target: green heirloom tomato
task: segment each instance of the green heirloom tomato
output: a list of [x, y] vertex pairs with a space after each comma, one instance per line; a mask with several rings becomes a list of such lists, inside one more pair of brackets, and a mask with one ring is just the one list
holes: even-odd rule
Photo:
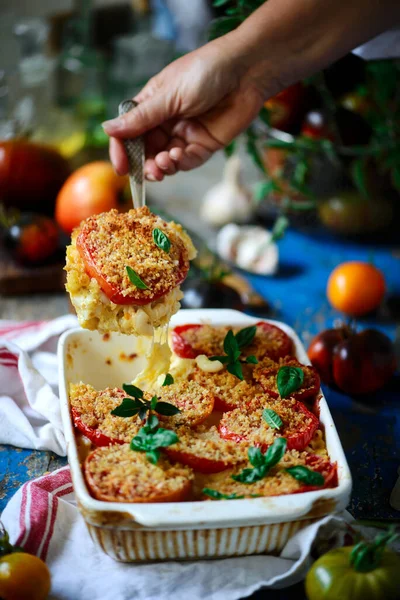
[[392, 540], [393, 536], [389, 533], [377, 537], [373, 543], [361, 542], [355, 546], [335, 549], [320, 557], [313, 565], [306, 576], [305, 585], [308, 600], [400, 600], [400, 556], [384, 547], [387, 542]]

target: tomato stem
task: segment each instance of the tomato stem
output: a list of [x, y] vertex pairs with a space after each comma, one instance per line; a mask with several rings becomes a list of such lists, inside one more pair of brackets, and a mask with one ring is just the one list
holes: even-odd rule
[[362, 541], [355, 545], [350, 555], [350, 562], [356, 572], [368, 572], [375, 569], [380, 565], [383, 553], [387, 545], [395, 540], [399, 536], [395, 532], [394, 526], [391, 526], [386, 533], [379, 534], [372, 542]]

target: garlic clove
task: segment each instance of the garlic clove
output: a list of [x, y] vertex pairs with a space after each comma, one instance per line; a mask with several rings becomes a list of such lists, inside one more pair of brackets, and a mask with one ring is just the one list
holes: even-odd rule
[[272, 236], [270, 232], [260, 227], [254, 226], [238, 226], [234, 224], [229, 224], [222, 228], [217, 237], [217, 250], [219, 254], [224, 260], [228, 260], [245, 270], [258, 274], [269, 275], [275, 274], [278, 268], [279, 258], [279, 254], [278, 247], [275, 242], [271, 241]]

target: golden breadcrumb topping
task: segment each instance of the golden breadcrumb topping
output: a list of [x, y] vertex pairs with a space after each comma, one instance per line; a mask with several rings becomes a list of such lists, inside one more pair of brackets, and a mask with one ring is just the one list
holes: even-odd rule
[[211, 413], [214, 407], [214, 395], [211, 390], [205, 388], [193, 381], [189, 381], [183, 380], [168, 386], [161, 387], [158, 393], [159, 401], [167, 402], [179, 408], [182, 412], [170, 417], [158, 416], [164, 427], [171, 428], [181, 425], [195, 426], [203, 422]]
[[[271, 445], [276, 437], [287, 437], [298, 432], [304, 431], [312, 422], [311, 418], [305, 415], [303, 412], [294, 410], [294, 406], [298, 404], [294, 399], [285, 399], [285, 400], [270, 398], [265, 393], [264, 396], [259, 396], [250, 403], [232, 411], [225, 413], [222, 418], [220, 424], [220, 431], [224, 430], [233, 434], [250, 442], [251, 445]], [[271, 427], [263, 418], [263, 409], [272, 409], [278, 414], [283, 423], [279, 430]]]
[[77, 384], [70, 384], [70, 404], [80, 415], [81, 420], [86, 426], [100, 431], [105, 435], [113, 439], [118, 439], [129, 443], [143, 425], [138, 416], [130, 417], [121, 417], [110, 414], [112, 410], [121, 404], [123, 398], [127, 397], [127, 394], [122, 390], [118, 388], [109, 388], [99, 391], [95, 390], [92, 386], [86, 384], [81, 383]]
[[[252, 497], [252, 495], [269, 496], [274, 496], [294, 493], [304, 487], [304, 483], [297, 480], [284, 470], [290, 466], [306, 465], [307, 453], [292, 450], [286, 452], [280, 462], [270, 470], [266, 477], [251, 484], [243, 484], [232, 479], [231, 476], [239, 473], [245, 468], [252, 468], [252, 465], [248, 462], [238, 465], [231, 470], [209, 475], [196, 476], [195, 489], [195, 493], [201, 495], [202, 488], [207, 487], [227, 495], [232, 494], [248, 497]], [[204, 494], [202, 499], [208, 499]]]
[[85, 270], [85, 266], [76, 246], [77, 231], [71, 237], [71, 245], [67, 247], [66, 262], [67, 279], [66, 288], [70, 295], [71, 301], [76, 310], [80, 326], [92, 330], [97, 330], [102, 333], [115, 332], [148, 336], [152, 335], [153, 329], [168, 324], [170, 317], [180, 309], [179, 301], [183, 296], [179, 287], [175, 287], [168, 293], [152, 303], [141, 306], [131, 305], [118, 305], [110, 301], [101, 289], [96, 279], [89, 276]]
[[[130, 266], [150, 289], [142, 290], [141, 295], [150, 298], [163, 295], [172, 289], [182, 277], [182, 271], [187, 272], [189, 265], [189, 253], [186, 243], [175, 228], [150, 212], [149, 207], [143, 207], [124, 213], [119, 213], [116, 209], [90, 217], [80, 225], [79, 237], [103, 278], [124, 296], [130, 296], [136, 289], [127, 275], [126, 266]], [[153, 238], [154, 229], [160, 229], [168, 238], [170, 242], [170, 248], [168, 252], [158, 247]]]
[[[256, 395], [264, 393], [260, 385], [252, 382], [252, 366], [248, 365], [242, 365], [244, 378], [243, 382], [235, 376], [229, 373], [226, 368], [216, 373], [209, 373], [205, 372], [198, 367], [194, 367], [189, 377], [203, 386], [213, 391], [216, 399], [217, 407], [223, 410], [230, 409], [241, 406], [254, 399]], [[223, 403], [227, 406], [218, 406], [218, 401]]]
[[245, 443], [237, 443], [221, 438], [215, 426], [208, 428], [202, 425], [194, 428], [180, 427], [176, 430], [179, 437], [179, 442], [171, 447], [172, 450], [184, 453], [198, 458], [224, 462], [227, 466], [246, 461], [248, 445]]
[[87, 482], [92, 493], [97, 498], [121, 502], [159, 502], [182, 499], [190, 492], [193, 473], [190, 468], [179, 464], [173, 464], [166, 457], [161, 456], [155, 465], [148, 461], [145, 454], [131, 450], [128, 444], [98, 448], [86, 459], [84, 467]]
[[295, 391], [306, 390], [315, 386], [315, 376], [313, 368], [305, 365], [301, 365], [297, 360], [290, 357], [285, 357], [276, 362], [269, 358], [265, 358], [254, 368], [253, 375], [254, 379], [266, 390], [270, 390], [279, 395], [279, 391], [277, 385], [277, 374], [280, 368], [284, 366], [292, 366], [299, 367], [303, 370], [304, 376], [303, 382], [300, 388]]

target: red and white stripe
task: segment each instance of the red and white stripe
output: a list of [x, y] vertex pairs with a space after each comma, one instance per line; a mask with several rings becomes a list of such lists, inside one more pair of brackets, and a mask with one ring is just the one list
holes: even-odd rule
[[20, 526], [20, 533], [15, 544], [21, 546], [28, 552], [36, 555], [45, 561], [53, 532], [56, 519], [59, 500], [62, 496], [72, 493], [73, 489], [69, 467], [64, 467], [59, 470], [27, 483], [22, 487], [22, 497], [19, 522]]
[[23, 334], [27, 333], [31, 334], [37, 330], [39, 330], [49, 322], [45, 320], [40, 321], [34, 321], [12, 322], [5, 322], [4, 324], [0, 324], [0, 337], [4, 337], [4, 338], [9, 340], [17, 337]]
[[9, 351], [9, 350], [4, 347], [0, 347], [0, 365], [2, 366], [14, 368], [18, 368], [18, 355]]

